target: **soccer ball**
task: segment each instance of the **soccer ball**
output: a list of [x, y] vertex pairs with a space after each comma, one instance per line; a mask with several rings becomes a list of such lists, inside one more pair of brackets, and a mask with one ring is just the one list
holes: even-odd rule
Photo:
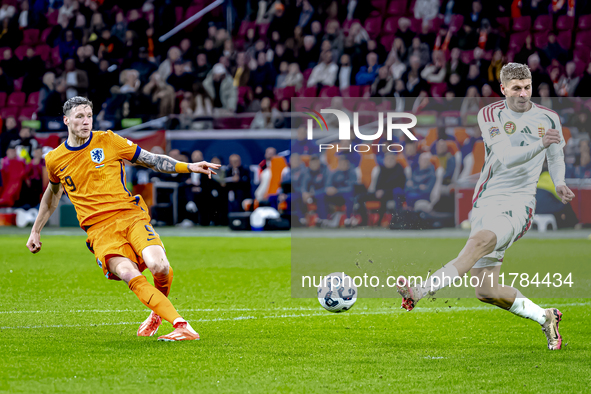
[[328, 311], [338, 313], [349, 310], [355, 303], [357, 298], [357, 289], [353, 282], [352, 278], [342, 272], [335, 272], [323, 278], [317, 293], [320, 304]]

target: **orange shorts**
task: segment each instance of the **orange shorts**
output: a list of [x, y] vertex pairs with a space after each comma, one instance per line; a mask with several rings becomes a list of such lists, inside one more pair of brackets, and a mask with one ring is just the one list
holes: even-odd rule
[[97, 263], [102, 270], [106, 278], [114, 280], [121, 280], [114, 274], [109, 272], [108, 261], [111, 257], [118, 256], [122, 256], [127, 258], [136, 263], [140, 272], [142, 272], [147, 268], [142, 257], [142, 252], [145, 247], [152, 245], [158, 245], [164, 247], [159, 236], [154, 230], [147, 214], [133, 210], [121, 211], [114, 216], [104, 221], [91, 226], [87, 231], [88, 238], [86, 242], [89, 249], [95, 255]]

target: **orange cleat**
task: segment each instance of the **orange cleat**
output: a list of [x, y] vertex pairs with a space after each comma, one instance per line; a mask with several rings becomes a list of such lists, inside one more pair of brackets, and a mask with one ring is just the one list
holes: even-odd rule
[[162, 318], [152, 311], [149, 316], [139, 327], [137, 332], [137, 336], [146, 337], [154, 336], [157, 332], [162, 322]]
[[191, 326], [186, 322], [179, 322], [174, 325], [175, 330], [167, 335], [161, 336], [158, 339], [158, 341], [176, 341], [195, 340], [199, 340], [200, 338], [199, 334], [193, 330]]

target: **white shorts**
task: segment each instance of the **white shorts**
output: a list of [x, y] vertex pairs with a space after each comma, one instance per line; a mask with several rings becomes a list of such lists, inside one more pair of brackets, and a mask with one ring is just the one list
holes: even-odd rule
[[497, 243], [494, 251], [477, 261], [473, 268], [480, 268], [500, 265], [503, 260], [505, 250], [510, 247], [513, 243], [525, 235], [531, 226], [534, 214], [534, 209], [524, 205], [513, 205], [491, 205], [472, 209], [470, 223], [471, 221], [471, 237], [481, 230], [489, 230], [496, 234], [497, 239]]

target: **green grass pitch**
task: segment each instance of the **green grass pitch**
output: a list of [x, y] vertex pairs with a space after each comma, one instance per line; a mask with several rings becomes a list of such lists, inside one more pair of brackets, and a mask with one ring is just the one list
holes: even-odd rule
[[[290, 285], [290, 238], [163, 238], [175, 273], [171, 296], [172, 302], [203, 338], [199, 341], [175, 343], [156, 342], [156, 338], [138, 338], [135, 334], [140, 322], [148, 316], [148, 311], [122, 282], [107, 281], [84, 244], [84, 237], [44, 236], [42, 252], [35, 256], [27, 251], [24, 236], [1, 236], [0, 241], [0, 392], [139, 392], [237, 392], [330, 393], [399, 392], [462, 393], [481, 392], [588, 392], [591, 373], [591, 300], [581, 299], [539, 299], [543, 306], [558, 305], [565, 316], [560, 328], [566, 345], [564, 351], [547, 351], [544, 334], [536, 323], [473, 300], [438, 300], [421, 304], [410, 314], [399, 309], [400, 299], [359, 299], [351, 311], [337, 315], [324, 311], [316, 299], [292, 299]], [[561, 260], [561, 248], [555, 243], [524, 239], [512, 247], [516, 254], [527, 254], [528, 248], [544, 253], [547, 259]], [[465, 241], [458, 239], [430, 239], [429, 248], [445, 255], [457, 253]], [[588, 265], [589, 240], [569, 241], [569, 245], [577, 244], [581, 251], [574, 258]], [[417, 246], [425, 240], [406, 240], [405, 247]], [[170, 324], [163, 323], [159, 335], [173, 330]]]

